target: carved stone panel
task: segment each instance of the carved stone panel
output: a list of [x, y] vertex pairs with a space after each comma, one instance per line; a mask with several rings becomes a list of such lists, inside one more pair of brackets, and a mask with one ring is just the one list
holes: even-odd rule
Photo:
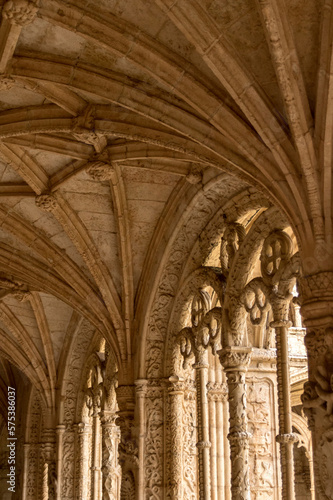
[[275, 423], [274, 414], [275, 413], [274, 402], [272, 395], [272, 382], [264, 378], [249, 375], [247, 382], [247, 406], [248, 428], [251, 435], [250, 440], [249, 456], [250, 468], [250, 479], [251, 499], [258, 500], [279, 499], [278, 495], [276, 471], [277, 464], [275, 438], [274, 427]]
[[163, 499], [163, 451], [164, 453], [163, 442], [164, 404], [164, 398], [163, 387], [154, 385], [148, 385], [145, 400], [145, 408], [146, 434], [144, 460], [145, 480], [145, 498], [154, 500]]

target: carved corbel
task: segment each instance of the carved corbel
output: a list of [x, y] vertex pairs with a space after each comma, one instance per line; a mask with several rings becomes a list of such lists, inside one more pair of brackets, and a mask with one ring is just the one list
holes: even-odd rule
[[2, 17], [10, 23], [14, 25], [23, 27], [29, 25], [35, 18], [37, 14], [38, 8], [37, 2], [32, 0], [8, 0], [5, 4], [2, 9]]
[[91, 105], [88, 105], [83, 114], [73, 119], [72, 124], [72, 134], [74, 138], [89, 145], [92, 145], [97, 153], [101, 153], [107, 145], [107, 139], [102, 133], [96, 132], [95, 127], [95, 106]]
[[106, 181], [111, 180], [115, 172], [115, 169], [113, 164], [102, 161], [98, 161], [94, 162], [89, 162], [89, 164], [86, 170], [87, 174], [91, 176], [93, 180], [98, 181]]
[[192, 165], [190, 170], [186, 177], [187, 182], [194, 185], [198, 184], [202, 182], [203, 172], [202, 174], [202, 169], [200, 165]]

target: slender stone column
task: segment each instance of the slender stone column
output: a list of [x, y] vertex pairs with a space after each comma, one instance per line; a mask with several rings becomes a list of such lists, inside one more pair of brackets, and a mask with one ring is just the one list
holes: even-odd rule
[[250, 500], [249, 465], [249, 441], [250, 435], [247, 429], [246, 396], [246, 388], [245, 375], [249, 365], [250, 361], [251, 348], [241, 347], [227, 347], [219, 351], [220, 360], [222, 365], [226, 371], [229, 395], [229, 404], [230, 426], [228, 438], [230, 443], [231, 461], [231, 482], [232, 500]]
[[111, 500], [115, 497], [117, 484], [114, 484], [112, 475], [116, 466], [115, 459], [116, 450], [115, 433], [115, 426], [116, 415], [103, 410], [101, 413], [102, 431], [102, 496], [103, 500]]
[[99, 494], [100, 476], [101, 472], [100, 455], [100, 421], [99, 416], [100, 406], [94, 405], [93, 422], [93, 438], [94, 442], [93, 451], [93, 468], [92, 466], [93, 474], [93, 482], [92, 486], [93, 494], [93, 500], [98, 500]]
[[55, 500], [56, 491], [55, 493], [56, 485], [55, 460], [55, 433], [53, 429], [48, 429], [44, 431], [43, 440], [41, 447], [41, 454], [43, 462], [42, 481], [42, 496], [43, 500]]
[[[224, 402], [227, 403], [227, 388], [226, 384], [217, 382], [213, 383], [211, 382], [207, 384], [208, 394], [208, 398], [210, 410], [210, 418], [211, 438], [212, 446], [211, 450], [212, 490], [212, 500], [215, 498], [218, 500], [230, 500], [230, 497], [226, 496], [228, 490], [230, 494], [230, 485], [226, 488], [225, 482], [225, 477], [230, 475], [229, 460], [229, 456], [225, 454], [224, 446], [225, 447], [224, 439], [228, 432], [228, 425], [225, 429], [223, 414], [224, 416], [223, 406]], [[216, 490], [214, 494], [214, 489]]]
[[199, 500], [208, 500], [211, 498], [210, 471], [210, 450], [211, 444], [209, 438], [209, 418], [207, 392], [208, 374], [208, 351], [202, 346], [197, 346], [195, 352], [196, 363], [193, 365], [196, 370], [197, 400], [198, 443], [196, 444], [199, 451]]
[[88, 424], [83, 422], [78, 424], [77, 429], [78, 436], [79, 464], [79, 489], [77, 499], [80, 500], [88, 500], [88, 489], [89, 481], [88, 483], [89, 465], [89, 440], [91, 437], [91, 426]]
[[139, 379], [135, 381], [136, 392], [137, 406], [138, 413], [137, 417], [139, 421], [139, 427], [138, 446], [139, 452], [138, 456], [139, 460], [138, 483], [138, 493], [137, 500], [144, 500], [145, 475], [144, 464], [145, 438], [145, 434], [146, 430], [145, 425], [146, 416], [145, 407], [145, 401], [148, 381], [143, 379]]
[[222, 399], [222, 403], [218, 404], [219, 415], [221, 415], [222, 427], [222, 433], [221, 440], [223, 440], [223, 452], [224, 466], [222, 471], [224, 482], [224, 497], [221, 498], [221, 500], [231, 500], [231, 474], [230, 451], [230, 447], [228, 437], [229, 432], [228, 411], [228, 395], [227, 382], [226, 385], [226, 389]]
[[63, 424], [59, 424], [56, 429], [57, 441], [57, 481], [56, 500], [62, 500], [61, 497], [61, 485], [62, 479], [61, 474], [62, 468], [63, 446], [63, 437], [65, 430], [66, 426]]
[[[271, 323], [271, 327], [275, 328], [276, 335], [277, 357], [278, 404], [279, 410], [279, 434], [276, 439], [280, 446], [281, 465], [282, 477], [282, 498], [285, 500], [295, 500], [294, 462], [294, 458], [293, 449], [294, 443], [298, 441], [297, 434], [292, 432], [292, 414], [290, 394], [289, 359], [288, 354], [288, 332], [289, 322], [284, 319], [280, 319]], [[287, 305], [285, 302], [281, 308], [286, 309]]]
[[170, 380], [169, 395], [169, 409], [168, 428], [170, 443], [170, 458], [170, 475], [168, 483], [168, 497], [171, 500], [182, 500], [183, 496], [183, 424], [182, 420], [184, 392], [184, 383], [176, 376], [172, 376], [168, 379]]
[[210, 381], [207, 385], [208, 396], [209, 418], [209, 423], [211, 443], [210, 457], [211, 475], [211, 500], [218, 500], [217, 469], [217, 437], [216, 408], [216, 404], [217, 398], [214, 389], [215, 384]]

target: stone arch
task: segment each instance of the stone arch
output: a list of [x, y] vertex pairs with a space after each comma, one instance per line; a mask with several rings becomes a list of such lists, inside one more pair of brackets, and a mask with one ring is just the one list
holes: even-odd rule
[[177, 372], [176, 367], [179, 366], [180, 359], [179, 354], [179, 347], [175, 341], [177, 335], [186, 324], [193, 299], [199, 290], [210, 287], [215, 293], [220, 304], [223, 300], [224, 286], [224, 278], [218, 269], [201, 267], [193, 272], [184, 281], [175, 297], [174, 306], [171, 313], [172, 320], [169, 321], [167, 337], [165, 342], [164, 363], [164, 376], [169, 376]]
[[173, 237], [164, 248], [164, 256], [159, 260], [162, 264], [153, 283], [150, 287], [149, 293], [150, 297], [144, 322], [140, 326], [140, 336], [139, 353], [141, 370], [139, 378], [160, 376], [161, 372], [160, 360], [162, 355], [163, 345], [167, 336], [167, 327], [176, 294], [179, 287], [180, 273], [182, 273], [190, 252], [197, 239], [216, 212], [217, 207], [226, 203], [239, 188], [235, 190], [234, 180], [227, 179], [222, 175], [212, 181], [207, 182], [203, 190], [196, 192], [182, 217], [176, 222], [173, 233]]

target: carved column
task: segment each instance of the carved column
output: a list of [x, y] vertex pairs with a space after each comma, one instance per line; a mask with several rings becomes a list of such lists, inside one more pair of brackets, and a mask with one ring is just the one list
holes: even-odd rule
[[333, 454], [333, 272], [323, 272], [301, 279], [301, 311], [307, 331], [305, 342], [308, 354], [309, 376], [309, 381], [305, 384], [302, 399], [305, 412], [308, 418], [308, 424], [312, 434], [313, 441], [314, 467], [316, 498], [322, 500], [333, 499], [333, 476], [332, 472]]
[[138, 495], [137, 500], [144, 500], [145, 473], [144, 466], [145, 437], [146, 430], [145, 425], [146, 418], [145, 417], [145, 401], [147, 389], [148, 380], [140, 379], [135, 382], [136, 389], [137, 407], [138, 413], [137, 417], [139, 421], [139, 428], [138, 445], [139, 453], [138, 457], [139, 461], [138, 482]]
[[105, 411], [101, 412], [102, 432], [102, 496], [103, 500], [113, 500], [115, 497], [116, 489], [117, 485], [113, 482], [113, 473], [116, 467], [116, 463], [115, 456], [117, 452], [115, 435], [116, 425], [115, 426], [116, 415]]
[[198, 441], [197, 446], [199, 453], [199, 500], [210, 499], [211, 494], [210, 475], [210, 450], [211, 444], [209, 438], [209, 415], [207, 395], [208, 369], [208, 354], [207, 350], [210, 345], [214, 355], [218, 344], [221, 330], [221, 309], [218, 307], [211, 309], [212, 304], [210, 294], [201, 288], [193, 298], [191, 310], [191, 316], [192, 326], [183, 328], [178, 335], [178, 341], [181, 353], [184, 358], [184, 366], [188, 363], [189, 357], [194, 353], [196, 363], [192, 366], [196, 369], [197, 403]]
[[79, 456], [77, 457], [79, 461], [79, 489], [77, 497], [78, 500], [87, 500], [89, 492], [88, 487], [89, 483], [88, 479], [89, 471], [89, 442], [91, 435], [91, 426], [86, 423], [82, 422], [77, 425], [78, 443], [78, 450]]
[[[228, 452], [229, 446], [225, 446], [224, 440], [225, 440], [228, 433], [228, 426], [225, 426], [224, 421], [224, 411], [223, 407], [227, 404], [227, 385], [224, 383], [214, 382], [209, 382], [207, 386], [208, 392], [208, 398], [210, 409], [210, 422], [212, 449], [211, 447], [212, 492], [212, 500], [216, 497], [219, 500], [229, 500], [228, 492], [230, 492], [230, 486], [226, 480], [224, 479], [230, 475], [229, 462], [229, 457]], [[216, 476], [216, 492], [214, 493], [213, 481], [214, 473]]]
[[215, 403], [217, 400], [217, 395], [214, 389], [216, 384], [209, 382], [207, 385], [207, 392], [209, 412], [209, 419], [210, 439], [211, 443], [210, 456], [211, 480], [211, 500], [218, 500], [217, 469], [217, 432], [216, 411], [216, 407]]
[[211, 445], [209, 437], [209, 418], [207, 392], [208, 374], [208, 352], [203, 346], [197, 345], [195, 351], [195, 364], [193, 365], [196, 371], [197, 399], [197, 412], [198, 434], [198, 441], [197, 446], [199, 453], [199, 496], [200, 500], [206, 500], [210, 499], [211, 488], [210, 473], [210, 449]]
[[100, 422], [99, 413], [101, 408], [100, 401], [94, 401], [93, 420], [93, 464], [92, 468], [93, 472], [92, 483], [93, 500], [98, 500], [99, 496], [101, 467], [100, 458]]
[[61, 484], [62, 480], [61, 475], [62, 468], [63, 446], [63, 438], [66, 427], [64, 424], [59, 424], [56, 429], [57, 441], [57, 467], [56, 465], [57, 473], [57, 478], [56, 498], [57, 500], [61, 500]]
[[117, 400], [119, 409], [118, 413], [118, 417], [116, 421], [117, 425], [119, 425], [121, 438], [118, 449], [119, 451], [119, 461], [122, 471], [121, 500], [128, 500], [124, 496], [126, 491], [137, 487], [139, 461], [138, 454], [138, 445], [135, 433], [134, 422], [135, 394], [135, 385], [123, 385], [116, 388]]
[[230, 425], [228, 438], [230, 443], [231, 467], [231, 482], [232, 500], [250, 500], [249, 465], [249, 441], [250, 435], [247, 429], [246, 396], [246, 384], [245, 375], [250, 362], [251, 348], [241, 347], [227, 347], [219, 351], [220, 361], [227, 374]]
[[170, 475], [168, 483], [168, 499], [173, 500], [181, 500], [183, 497], [183, 442], [182, 416], [183, 410], [184, 386], [184, 382], [176, 376], [172, 376], [168, 379], [170, 380], [169, 395], [169, 413], [167, 422], [169, 437], [170, 454], [169, 458], [170, 462]]
[[278, 404], [279, 410], [279, 434], [276, 439], [280, 446], [282, 481], [282, 496], [284, 500], [295, 500], [294, 464], [294, 458], [293, 449], [294, 443], [298, 441], [297, 434], [292, 433], [292, 415], [290, 391], [289, 359], [288, 350], [288, 329], [291, 323], [286, 319], [288, 318], [289, 300], [272, 297], [272, 305], [274, 321], [269, 325], [275, 329], [276, 336], [277, 358]]
[[43, 465], [42, 498], [46, 500], [55, 500], [57, 478], [56, 480], [55, 449], [55, 433], [53, 429], [46, 429], [43, 434], [43, 442], [41, 446], [41, 452], [43, 461]]

